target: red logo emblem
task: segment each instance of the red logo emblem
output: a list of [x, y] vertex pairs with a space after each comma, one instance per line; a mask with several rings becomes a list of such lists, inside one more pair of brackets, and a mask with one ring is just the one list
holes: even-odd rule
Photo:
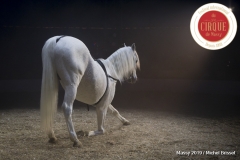
[[209, 11], [204, 14], [203, 14], [199, 20], [198, 25], [198, 29], [200, 34], [204, 39], [208, 41], [215, 42], [220, 40], [224, 38], [227, 34], [229, 30], [229, 24], [228, 20], [224, 14], [218, 11]]

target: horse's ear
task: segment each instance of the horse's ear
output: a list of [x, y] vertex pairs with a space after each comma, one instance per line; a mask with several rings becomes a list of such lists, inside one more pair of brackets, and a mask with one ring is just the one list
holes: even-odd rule
[[134, 42], [131, 47], [133, 51], [136, 51], [136, 47]]
[[125, 44], [124, 42], [124, 47], [127, 47]]

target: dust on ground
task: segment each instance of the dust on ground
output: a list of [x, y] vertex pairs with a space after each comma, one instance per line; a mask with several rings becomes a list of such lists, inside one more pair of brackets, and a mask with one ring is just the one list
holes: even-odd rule
[[[58, 144], [49, 144], [47, 135], [40, 130], [40, 113], [38, 109], [22, 109], [0, 110], [0, 159], [30, 159], [34, 160], [41, 159], [66, 159], [70, 160], [77, 159], [102, 159], [107, 159], [111, 160], [120, 159], [193, 159], [238, 159], [240, 151], [240, 119], [235, 117], [221, 118], [204, 118], [196, 116], [189, 116], [181, 114], [165, 112], [162, 111], [129, 109], [119, 109], [120, 114], [132, 123], [128, 126], [123, 126], [119, 120], [108, 112], [105, 129], [108, 132], [104, 135], [93, 137], [85, 137], [79, 136], [79, 140], [83, 143], [83, 148], [74, 148], [72, 143], [69, 138], [65, 121], [62, 111], [60, 110], [56, 113], [54, 130], [58, 140]], [[96, 130], [97, 127], [95, 110], [93, 108], [89, 111], [84, 108], [75, 108], [73, 115], [73, 120], [76, 131], [83, 130], [85, 131]], [[216, 155], [177, 155], [176, 151], [211, 151], [235, 151], [236, 154], [232, 156]]]

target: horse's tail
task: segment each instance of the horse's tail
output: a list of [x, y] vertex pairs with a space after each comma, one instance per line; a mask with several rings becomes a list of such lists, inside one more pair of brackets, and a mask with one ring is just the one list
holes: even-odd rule
[[54, 117], [55, 113], [57, 109], [58, 93], [58, 80], [56, 70], [52, 61], [52, 59], [54, 52], [54, 48], [56, 45], [56, 38], [54, 37], [46, 41], [46, 42], [42, 50], [42, 60], [43, 70], [42, 75], [41, 96], [40, 105], [41, 123], [41, 127], [47, 134], [51, 133], [53, 125]]

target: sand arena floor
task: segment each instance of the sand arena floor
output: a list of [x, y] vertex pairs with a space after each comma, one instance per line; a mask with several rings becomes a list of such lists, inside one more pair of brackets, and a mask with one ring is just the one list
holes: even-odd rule
[[[105, 135], [93, 137], [84, 137], [79, 135], [79, 140], [83, 143], [83, 148], [76, 148], [72, 147], [72, 143], [69, 139], [64, 117], [62, 111], [58, 110], [55, 120], [55, 125], [54, 129], [58, 140], [58, 144], [49, 144], [47, 136], [40, 130], [40, 114], [39, 109], [16, 109], [0, 110], [0, 159], [52, 159], [66, 159], [70, 160], [79, 159], [107, 159], [111, 160], [116, 159], [191, 159], [240, 159], [240, 141], [239, 137], [240, 131], [240, 119], [235, 117], [215, 118], [207, 118], [155, 110], [135, 109], [129, 109], [123, 108], [117, 110], [132, 123], [128, 126], [123, 126], [119, 120], [109, 113], [108, 113], [105, 127], [107, 132]], [[97, 126], [95, 109], [91, 107], [89, 112], [85, 107], [75, 107], [73, 115], [73, 120], [76, 131], [84, 130], [85, 131], [96, 130]], [[200, 152], [195, 155], [191, 151], [198, 151], [204, 152], [209, 151], [235, 151], [236, 154], [232, 156], [214, 155], [200, 155]], [[176, 151], [190, 151], [191, 155], [190, 156], [182, 155], [178, 155]]]

